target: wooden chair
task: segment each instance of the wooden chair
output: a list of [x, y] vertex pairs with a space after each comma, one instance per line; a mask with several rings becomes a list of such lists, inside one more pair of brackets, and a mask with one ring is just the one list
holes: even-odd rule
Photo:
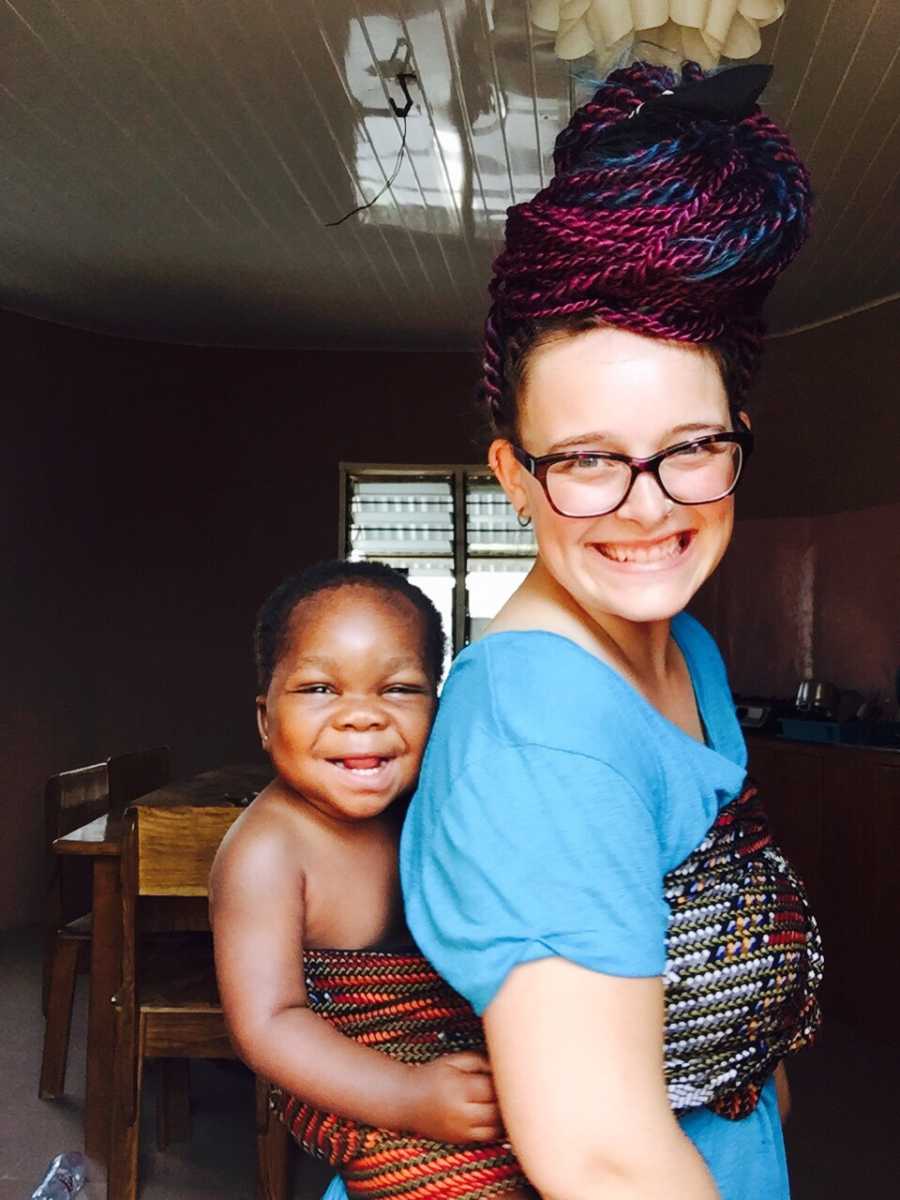
[[[241, 810], [235, 807], [137, 807], [128, 813], [122, 859], [123, 916], [123, 964], [121, 988], [114, 999], [117, 1026], [115, 1094], [109, 1169], [110, 1200], [135, 1200], [138, 1186], [139, 1129], [144, 1061], [148, 1059], [234, 1058], [217, 992], [208, 921], [205, 935], [175, 934], [157, 940], [151, 948], [137, 939], [141, 903], [151, 899], [158, 910], [159, 898], [207, 897], [210, 866], [220, 841]], [[267, 1082], [256, 1079], [257, 1200], [283, 1200], [287, 1196], [289, 1140], [287, 1129], [269, 1112]], [[186, 952], [183, 937], [195, 938]]]
[[107, 764], [103, 762], [64, 772], [50, 778], [45, 789], [45, 843], [47, 848], [45, 914], [45, 933], [42, 1004], [46, 1021], [39, 1088], [41, 1099], [55, 1099], [63, 1094], [75, 983], [78, 971], [88, 969], [91, 935], [91, 881], [89, 864], [78, 860], [63, 862], [50, 848], [54, 840], [106, 813], [109, 805]]
[[88, 968], [92, 932], [90, 867], [76, 859], [61, 860], [51, 849], [52, 841], [107, 813], [120, 816], [134, 800], [169, 781], [171, 777], [171, 752], [167, 746], [111, 757], [106, 761], [52, 776], [45, 789], [45, 837], [48, 857], [42, 1002], [46, 1021], [38, 1095], [43, 1099], [58, 1099], [64, 1091], [75, 983], [78, 972]]

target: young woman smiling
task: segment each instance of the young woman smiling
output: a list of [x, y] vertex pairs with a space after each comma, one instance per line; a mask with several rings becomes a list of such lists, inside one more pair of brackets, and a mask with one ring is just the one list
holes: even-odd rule
[[746, 774], [746, 751], [719, 653], [707, 632], [683, 610], [718, 565], [732, 536], [735, 488], [753, 445], [743, 401], [760, 347], [762, 298], [806, 236], [809, 180], [785, 137], [757, 108], [758, 68], [739, 69], [709, 80], [689, 64], [680, 83], [669, 70], [638, 64], [612, 75], [557, 139], [555, 178], [543, 193], [509, 211], [505, 250], [495, 265], [482, 387], [496, 431], [488, 460], [522, 521], [533, 520], [538, 549], [534, 568], [480, 641], [460, 654], [446, 683], [400, 849], [407, 920], [417, 943], [443, 976], [482, 1014], [502, 1116], [525, 1172], [542, 1196], [556, 1200], [785, 1200], [789, 1192], [775, 1075], [785, 1054], [808, 1041], [818, 1021], [819, 942], [799, 881], [772, 845]]

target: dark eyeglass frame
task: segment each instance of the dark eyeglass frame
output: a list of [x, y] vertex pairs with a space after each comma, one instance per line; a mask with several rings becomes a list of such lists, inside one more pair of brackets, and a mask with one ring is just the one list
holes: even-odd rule
[[[692, 505], [711, 503], [729, 496], [735, 489], [742, 474], [744, 465], [752, 453], [754, 441], [752, 432], [741, 422], [741, 429], [707, 435], [675, 444], [651, 456], [640, 458], [614, 452], [596, 451], [580, 451], [559, 453], [535, 457], [514, 443], [510, 443], [514, 455], [518, 462], [538, 480], [551, 507], [558, 515], [572, 519], [588, 519], [613, 513], [626, 502], [639, 475], [645, 473], [652, 474], [664, 496], [675, 504]], [[624, 463], [631, 468], [631, 479], [621, 500], [611, 508], [592, 513], [572, 514], [559, 509], [551, 497], [547, 482], [548, 469], [558, 462], [569, 462], [587, 458], [594, 459], [600, 458]], [[723, 442], [737, 444], [741, 450], [741, 461], [734, 480], [728, 488], [719, 495], [703, 501], [684, 501], [672, 496], [666, 488], [660, 475], [660, 466], [665, 459], [692, 447]]]

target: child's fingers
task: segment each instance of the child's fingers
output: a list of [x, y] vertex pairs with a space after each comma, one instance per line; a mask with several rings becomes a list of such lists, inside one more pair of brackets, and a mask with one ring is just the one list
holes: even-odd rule
[[490, 1074], [491, 1070], [489, 1060], [485, 1055], [472, 1051], [460, 1051], [444, 1056], [443, 1061], [457, 1069], [465, 1072]]
[[477, 1104], [496, 1105], [496, 1096], [492, 1076], [488, 1074], [471, 1073], [467, 1075], [465, 1082], [465, 1095], [468, 1102]]
[[486, 1120], [472, 1127], [471, 1132], [471, 1140], [481, 1142], [501, 1141], [506, 1137], [505, 1131], [499, 1118], [492, 1120]]

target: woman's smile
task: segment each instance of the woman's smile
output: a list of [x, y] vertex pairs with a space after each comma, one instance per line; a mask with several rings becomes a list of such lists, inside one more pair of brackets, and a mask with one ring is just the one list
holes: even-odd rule
[[616, 542], [592, 542], [588, 544], [616, 568], [624, 568], [626, 572], [658, 571], [681, 565], [694, 540], [696, 530], [681, 530], [657, 539]]

